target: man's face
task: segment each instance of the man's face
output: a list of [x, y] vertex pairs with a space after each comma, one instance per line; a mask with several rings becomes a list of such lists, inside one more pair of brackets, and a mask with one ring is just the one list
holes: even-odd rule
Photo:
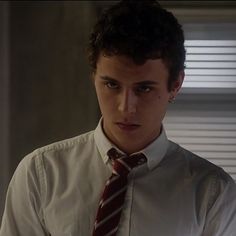
[[115, 145], [128, 154], [139, 151], [144, 148], [159, 136], [162, 122], [166, 112], [168, 102], [172, 97], [176, 95], [182, 83], [183, 77], [180, 75], [178, 80], [173, 85], [172, 91], [168, 91], [168, 78], [169, 74], [167, 68], [161, 59], [148, 60], [142, 65], [137, 65], [130, 59], [124, 56], [113, 56], [107, 57], [100, 55], [97, 65], [97, 69], [94, 75], [94, 79], [97, 96], [103, 118], [103, 129], [106, 135]]

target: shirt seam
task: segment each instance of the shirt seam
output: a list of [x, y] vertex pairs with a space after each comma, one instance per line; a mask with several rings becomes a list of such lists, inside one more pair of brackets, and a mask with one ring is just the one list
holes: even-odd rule
[[35, 165], [37, 172], [39, 182], [41, 206], [42, 216], [42, 220], [45, 226], [45, 211], [46, 194], [47, 185], [46, 182], [46, 178], [43, 166], [43, 162], [41, 154], [40, 156], [36, 156], [35, 161]]
[[43, 204], [45, 201], [45, 196], [46, 186], [45, 179], [46, 179], [44, 175], [43, 166], [42, 156], [41, 155], [37, 157], [39, 158], [35, 158], [35, 164], [39, 180], [40, 188], [40, 193]]
[[129, 218], [129, 225], [128, 229], [129, 229], [128, 235], [130, 236], [131, 234], [132, 217], [133, 207], [133, 203], [134, 189], [134, 179], [132, 179], [131, 186], [131, 203], [129, 215], [130, 215]]
[[209, 212], [211, 208], [214, 203], [214, 201], [216, 198], [216, 194], [217, 190], [216, 192], [217, 188], [216, 187], [217, 179], [216, 175], [213, 175], [212, 180], [211, 189], [211, 193], [209, 203], [207, 209], [207, 213]]
[[216, 188], [217, 182], [217, 176], [215, 173], [212, 177], [212, 180], [209, 188], [208, 189], [208, 195], [210, 196], [209, 199], [207, 206], [206, 213], [206, 218], [205, 223], [203, 227], [203, 232], [205, 231], [207, 226], [206, 223], [207, 222], [209, 221], [207, 219], [210, 213], [212, 207], [217, 198], [216, 193], [217, 195], [217, 186]]
[[68, 139], [56, 142], [53, 143], [37, 149], [34, 151], [38, 154], [36, 155], [42, 155], [45, 153], [52, 151], [58, 151], [65, 150], [74, 146], [80, 144], [88, 142], [88, 139], [90, 139], [90, 134], [94, 132], [92, 131], [89, 132], [85, 134], [87, 135], [81, 135]]

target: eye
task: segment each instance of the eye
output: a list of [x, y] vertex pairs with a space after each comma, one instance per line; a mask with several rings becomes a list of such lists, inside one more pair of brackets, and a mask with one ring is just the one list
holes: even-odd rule
[[137, 87], [136, 91], [139, 93], [147, 93], [151, 91], [152, 89], [152, 87], [147, 85], [141, 85]]
[[105, 84], [105, 86], [109, 88], [110, 89], [118, 89], [119, 87], [119, 86], [116, 82], [110, 81], [106, 81]]

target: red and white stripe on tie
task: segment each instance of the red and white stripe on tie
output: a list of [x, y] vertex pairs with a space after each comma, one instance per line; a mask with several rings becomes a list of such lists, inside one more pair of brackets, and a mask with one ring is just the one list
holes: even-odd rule
[[108, 151], [108, 156], [112, 159], [113, 163], [113, 169], [112, 174], [108, 180], [107, 180], [97, 213], [96, 220], [94, 226], [93, 232], [93, 236], [115, 236], [118, 229], [118, 226], [120, 219], [124, 202], [127, 187], [127, 183], [128, 179], [127, 178], [129, 173], [133, 168], [146, 162], [146, 157], [141, 153], [129, 156], [127, 156], [117, 152], [114, 148], [113, 148]]

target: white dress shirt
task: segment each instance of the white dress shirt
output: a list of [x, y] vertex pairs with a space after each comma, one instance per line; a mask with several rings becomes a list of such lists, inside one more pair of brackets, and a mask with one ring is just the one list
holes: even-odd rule
[[[130, 174], [127, 193], [117, 236], [236, 236], [236, 186], [232, 178], [220, 168], [184, 149], [167, 139], [164, 129], [162, 129], [162, 133], [155, 141], [142, 151], [147, 157], [147, 163], [132, 170]], [[38, 149], [24, 158], [19, 165], [9, 185], [4, 213], [0, 232], [0, 236], [91, 236], [99, 201], [106, 181], [111, 174], [111, 165], [106, 152], [114, 145], [105, 137], [100, 124], [94, 131]]]

